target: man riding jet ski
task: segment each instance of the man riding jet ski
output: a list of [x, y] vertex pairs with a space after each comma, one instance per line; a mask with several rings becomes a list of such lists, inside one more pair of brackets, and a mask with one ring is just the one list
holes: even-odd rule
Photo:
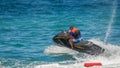
[[70, 29], [69, 36], [70, 34], [69, 38], [70, 36], [69, 42], [71, 46], [72, 49], [73, 47], [73, 42], [77, 42], [81, 40], [81, 35], [80, 31], [76, 28], [72, 26], [70, 26]]
[[59, 33], [53, 37], [53, 41], [59, 45], [57, 46], [64, 46], [77, 51], [85, 53], [92, 55], [98, 55], [104, 52], [104, 49], [90, 41], [86, 41], [81, 38], [81, 34], [79, 30], [76, 28], [72, 26], [70, 26], [70, 31], [63, 31]]

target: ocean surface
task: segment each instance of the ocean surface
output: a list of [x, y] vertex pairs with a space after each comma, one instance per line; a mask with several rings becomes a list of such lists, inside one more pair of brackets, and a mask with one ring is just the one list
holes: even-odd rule
[[[120, 68], [120, 0], [0, 0], [0, 68], [84, 68], [84, 63], [87, 62], [101, 62], [103, 66], [100, 67], [103, 68]], [[52, 37], [61, 31], [65, 30], [69, 30], [69, 25], [73, 25], [81, 30], [82, 37], [86, 40], [92, 41], [93, 42], [104, 48], [105, 48], [105, 52], [102, 54], [98, 56], [92, 56], [87, 54], [81, 53], [68, 49], [64, 47], [60, 47], [55, 44], [52, 39]]]

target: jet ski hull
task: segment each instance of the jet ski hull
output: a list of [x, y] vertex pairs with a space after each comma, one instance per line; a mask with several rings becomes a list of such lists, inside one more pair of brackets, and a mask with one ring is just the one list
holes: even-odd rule
[[[73, 43], [73, 50], [75, 50], [79, 52], [86, 53], [92, 55], [98, 55], [104, 52], [106, 50], [104, 49], [90, 41], [82, 40], [79, 42]], [[65, 32], [61, 32], [57, 34], [57, 35], [53, 37], [53, 41], [59, 45], [57, 46], [64, 46], [69, 48], [72, 49], [70, 45], [68, 40], [69, 40], [68, 34], [67, 36], [68, 31], [63, 31]]]

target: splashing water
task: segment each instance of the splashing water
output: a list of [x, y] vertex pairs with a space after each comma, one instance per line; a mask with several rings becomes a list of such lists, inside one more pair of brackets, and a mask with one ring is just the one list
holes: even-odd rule
[[61, 47], [56, 45], [55, 46], [51, 46], [46, 49], [45, 49], [44, 53], [50, 55], [59, 55], [66, 54], [67, 53], [72, 55], [78, 53], [78, 52], [65, 47]]
[[112, 25], [114, 23], [114, 19], [116, 15], [117, 4], [117, 0], [114, 0], [112, 10], [113, 8], [112, 13], [109, 24], [108, 23], [108, 28], [106, 32], [105, 39], [104, 37], [104, 42], [107, 42], [107, 40], [111, 31]]
[[[106, 44], [103, 42], [99, 40], [93, 39], [88, 40], [91, 41], [96, 44], [104, 48], [105, 48], [105, 52], [102, 54], [98, 56], [93, 56], [86, 54], [84, 54], [84, 57], [81, 57], [81, 53], [77, 53], [77, 52], [70, 49], [66, 49], [65, 47], [51, 46], [46, 49], [45, 48], [45, 53], [49, 53], [50, 54], [52, 53], [57, 54], [57, 52], [60, 53], [67, 53], [73, 56], [73, 58], [77, 59], [75, 61], [71, 60], [72, 61], [53, 62], [49, 64], [44, 64], [35, 66], [35, 68], [84, 68], [84, 63], [87, 62], [101, 62], [103, 66], [101, 67], [104, 68], [110, 68], [108, 67], [119, 68], [120, 66], [120, 50], [119, 52], [120, 48], [120, 47], [116, 45]], [[50, 49], [54, 49], [52, 48], [56, 49], [56, 52], [53, 50]], [[66, 63], [70, 63], [68, 62], [74, 62], [70, 64], [68, 64]], [[73, 51], [72, 55], [71, 52], [71, 51]], [[64, 64], [65, 62], [66, 64]]]

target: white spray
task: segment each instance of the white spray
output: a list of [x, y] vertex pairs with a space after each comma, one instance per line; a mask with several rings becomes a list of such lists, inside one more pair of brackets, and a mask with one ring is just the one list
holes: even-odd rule
[[117, 0], [114, 0], [112, 10], [113, 8], [112, 13], [108, 26], [108, 30], [107, 28], [106, 34], [104, 39], [104, 43], [105, 41], [106, 43], [109, 36], [111, 31], [112, 25], [114, 23], [114, 19], [116, 15], [117, 4]]
[[[44, 53], [49, 55], [50, 54], [57, 54], [55, 55], [60, 56], [56, 53], [63, 54], [61, 53], [65, 54], [69, 54], [74, 56], [72, 57], [76, 59], [77, 60], [71, 60], [67, 61], [66, 59], [66, 61], [56, 62], [52, 62], [48, 64], [48, 63], [37, 65], [33, 68], [85, 68], [84, 65], [84, 63], [89, 62], [100, 62], [102, 63], [102, 67], [99, 68], [109, 68], [111, 67], [116, 68], [120, 68], [120, 47], [116, 45], [106, 44], [103, 42], [99, 40], [93, 39], [88, 40], [98, 45], [101, 45], [99, 46], [105, 48], [105, 52], [104, 53], [99, 55], [100, 56], [93, 56], [86, 54], [81, 53], [77, 53], [76, 51], [63, 47], [55, 46], [51, 46], [47, 48], [46, 48]], [[83, 55], [82, 57], [80, 56]], [[66, 64], [69, 63], [71, 64]], [[73, 63], [70, 63], [71, 62]]]

